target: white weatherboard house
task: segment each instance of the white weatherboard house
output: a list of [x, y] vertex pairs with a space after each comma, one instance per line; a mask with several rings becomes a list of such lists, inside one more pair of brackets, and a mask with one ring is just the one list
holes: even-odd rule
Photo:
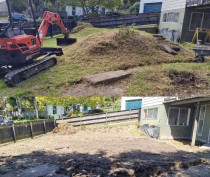
[[163, 0], [141, 0], [140, 3], [140, 9], [139, 13], [148, 13], [161, 12], [162, 6], [162, 4]]
[[[83, 10], [84, 9], [80, 7], [70, 6], [66, 6], [66, 11], [68, 16], [81, 16], [85, 15], [85, 14]], [[103, 15], [104, 15], [111, 10], [108, 9], [99, 7], [98, 10], [98, 12], [102, 14]]]
[[[195, 32], [196, 28], [210, 29], [210, 0], [163, 0], [161, 15], [159, 29], [161, 34], [169, 40], [176, 41], [186, 41], [191, 42]], [[206, 34], [200, 34], [199, 37], [200, 41], [204, 39]]]
[[122, 97], [121, 100], [121, 110], [126, 110], [137, 109], [141, 109], [142, 101], [142, 97]]

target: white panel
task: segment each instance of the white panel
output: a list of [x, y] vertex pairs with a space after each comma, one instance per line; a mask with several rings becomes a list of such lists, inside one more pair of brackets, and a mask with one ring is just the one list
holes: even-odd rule
[[72, 6], [66, 6], [66, 11], [68, 16], [72, 16]]
[[76, 7], [76, 15], [78, 16], [82, 16], [83, 14], [83, 9], [79, 7]]
[[186, 0], [164, 0], [162, 6], [162, 11], [165, 11], [178, 9], [182, 9], [186, 7]]
[[57, 106], [57, 114], [59, 115], [63, 115], [64, 113], [64, 107], [60, 106]]
[[0, 12], [7, 12], [8, 11], [6, 2], [1, 2], [0, 0]]
[[163, 2], [163, 0], [141, 0], [140, 3], [140, 9], [139, 13], [144, 13], [144, 4], [147, 3], [154, 3]]
[[47, 105], [47, 111], [49, 116], [53, 115], [53, 105]]
[[151, 106], [163, 104], [164, 100], [166, 97], [143, 97], [142, 102], [142, 108], [148, 107]]

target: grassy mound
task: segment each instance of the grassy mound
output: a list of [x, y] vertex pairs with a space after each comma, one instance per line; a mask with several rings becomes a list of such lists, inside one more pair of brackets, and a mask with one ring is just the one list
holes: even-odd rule
[[86, 38], [78, 43], [74, 50], [74, 58], [80, 58], [80, 59], [94, 62], [94, 65], [107, 65], [105, 66], [112, 70], [126, 69], [138, 66], [154, 65], [164, 63], [168, 63], [183, 62], [190, 61], [192, 58], [191, 54], [189, 54], [189, 51], [182, 49], [176, 57], [162, 50], [157, 40], [153, 37], [146, 35], [142, 35], [146, 33], [141, 33], [125, 28], [120, 30], [116, 32], [107, 32], [90, 35]]

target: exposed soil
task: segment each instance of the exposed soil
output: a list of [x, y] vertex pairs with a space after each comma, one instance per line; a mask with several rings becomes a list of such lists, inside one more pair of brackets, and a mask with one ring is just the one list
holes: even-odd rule
[[170, 145], [153, 140], [139, 134], [134, 124], [129, 126], [106, 127], [81, 128], [77, 129], [75, 133], [70, 133], [70, 135], [63, 135], [63, 132], [54, 133], [31, 140], [30, 139], [12, 144], [0, 147], [0, 172], [1, 176], [23, 176], [21, 177], [32, 176], [76, 176], [125, 176], [135, 177], [142, 176], [160, 176], [164, 174], [175, 170], [180, 171], [184, 170], [185, 171], [190, 167], [204, 164], [205, 160], [200, 159], [203, 157], [207, 159], [207, 155], [198, 153], [191, 153], [186, 151], [182, 151]]
[[[81, 83], [83, 84], [77, 84], [71, 87], [67, 90], [65, 88], [65, 90], [62, 95], [63, 96], [113, 96], [113, 97], [125, 95], [126, 90], [119, 86], [118, 84], [118, 86], [112, 83], [111, 85], [105, 85], [93, 86], [89, 84], [85, 83]], [[118, 83], [119, 85], [119, 82]]]
[[182, 87], [200, 87], [202, 84], [205, 88], [206, 87], [208, 86], [208, 82], [204, 79], [198, 77], [194, 74], [189, 72], [173, 70], [169, 71], [169, 76], [172, 81], [172, 84], [179, 89]]
[[85, 28], [92, 27], [92, 25], [90, 23], [78, 22], [77, 26], [74, 28], [73, 28], [71, 32], [72, 34], [77, 33], [85, 29]]

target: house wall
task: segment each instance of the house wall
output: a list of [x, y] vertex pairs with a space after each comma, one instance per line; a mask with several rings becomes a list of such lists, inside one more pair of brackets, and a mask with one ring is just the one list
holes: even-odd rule
[[[67, 17], [68, 16], [73, 16], [72, 11], [73, 11], [73, 7], [71, 6], [66, 6]], [[83, 9], [80, 7], [76, 7], [76, 16], [80, 16], [84, 15]]]
[[[159, 31], [163, 36], [169, 40], [175, 41], [179, 41], [181, 39], [182, 29], [184, 18], [185, 14], [186, 0], [175, 0], [177, 1], [171, 0], [164, 0], [163, 2], [161, 14], [160, 20]], [[164, 15], [169, 13], [179, 13], [179, 17], [178, 22], [165, 22], [163, 21]]]
[[1, 2], [0, 0], [0, 16], [8, 16], [8, 10], [6, 2]]
[[[209, 6], [199, 7], [200, 8], [192, 7], [186, 8], [185, 17], [184, 17], [182, 33], [181, 38], [181, 40], [187, 42], [191, 42], [195, 32], [195, 30], [190, 30], [190, 24], [192, 16], [192, 12], [193, 13], [197, 12], [210, 13], [210, 4]], [[199, 35], [199, 39], [204, 39], [206, 34], [204, 33], [200, 33]], [[209, 28], [210, 30], [210, 26], [209, 24]], [[205, 23], [204, 21], [203, 23]]]
[[[84, 14], [83, 8], [79, 7], [76, 7], [76, 14], [74, 15], [79, 16], [83, 16]], [[66, 6], [67, 17], [68, 16], [73, 16], [72, 12], [73, 10], [73, 6]], [[102, 13], [103, 12], [103, 8], [100, 7], [98, 11], [100, 12], [98, 13]], [[105, 9], [105, 14], [110, 11], [109, 9]]]
[[168, 120], [169, 108], [170, 108], [169, 104], [165, 104], [164, 106], [163, 104], [163, 109], [161, 113], [160, 128], [161, 126], [160, 133], [160, 138], [163, 139], [191, 139], [192, 135], [192, 131], [194, 123], [195, 117], [195, 109], [194, 105], [186, 105], [178, 106], [176, 107], [183, 108], [189, 108], [191, 109], [189, 121], [189, 125], [187, 126], [172, 126], [168, 124]]
[[166, 98], [168, 97], [143, 97], [142, 100], [142, 108], [146, 107], [150, 107], [150, 106], [163, 104], [163, 103], [165, 99]]
[[163, 0], [141, 0], [140, 2], [140, 6], [139, 13], [144, 13], [144, 4], [147, 3], [156, 3], [163, 2]]
[[[142, 108], [141, 115], [142, 119], [141, 120], [141, 126], [145, 124], [152, 125], [159, 127], [160, 127], [160, 139], [171, 139], [175, 138], [176, 139], [183, 138], [190, 139], [192, 135], [192, 130], [194, 119], [195, 119], [194, 114], [194, 109], [193, 105], [184, 105], [181, 107], [190, 108], [191, 108], [191, 112], [189, 122], [189, 126], [172, 126], [168, 125], [168, 120], [169, 106], [170, 108], [169, 104], [160, 104], [158, 105], [148, 106], [144, 106], [144, 108]], [[153, 120], [145, 119], [144, 114], [144, 110], [150, 108], [158, 108], [158, 116], [157, 120]]]
[[204, 120], [204, 124], [202, 134], [203, 135], [199, 136], [197, 135], [196, 141], [197, 140], [204, 142], [208, 142], [210, 139], [210, 104], [208, 104], [206, 108], [205, 118]]

